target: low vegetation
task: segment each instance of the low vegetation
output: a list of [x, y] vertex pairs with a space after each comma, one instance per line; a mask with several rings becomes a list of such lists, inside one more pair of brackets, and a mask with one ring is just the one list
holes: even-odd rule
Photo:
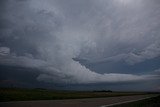
[[104, 91], [105, 90], [101, 91], [58, 91], [54, 90], [38, 89], [28, 89], [12, 88], [0, 88], [0, 101], [16, 101], [33, 100], [48, 100], [65, 99], [69, 99], [86, 98], [93, 98], [108, 97], [123, 96], [134, 95], [147, 94], [149, 93], [137, 92], [120, 92]]

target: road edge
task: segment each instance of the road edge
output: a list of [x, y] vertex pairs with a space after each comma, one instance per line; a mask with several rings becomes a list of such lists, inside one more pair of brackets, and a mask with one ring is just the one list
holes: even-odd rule
[[154, 96], [148, 97], [135, 100], [126, 101], [112, 104], [105, 105], [99, 106], [102, 107], [109, 107], [118, 105], [123, 104], [134, 102], [143, 100], [156, 97], [160, 95], [156, 95]]

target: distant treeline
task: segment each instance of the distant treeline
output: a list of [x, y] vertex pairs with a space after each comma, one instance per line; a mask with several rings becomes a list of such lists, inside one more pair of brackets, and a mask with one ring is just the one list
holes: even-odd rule
[[108, 90], [95, 90], [92, 92], [112, 92], [114, 91]]

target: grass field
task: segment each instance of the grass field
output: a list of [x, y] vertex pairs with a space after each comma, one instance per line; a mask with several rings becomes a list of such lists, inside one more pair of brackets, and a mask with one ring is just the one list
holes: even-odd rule
[[103, 92], [86, 91], [59, 91], [53, 90], [37, 89], [28, 89], [12, 88], [0, 88], [0, 100], [1, 102], [6, 101], [16, 101], [33, 100], [48, 100], [65, 99], [69, 99], [86, 98], [92, 98], [109, 97], [121, 96], [136, 95], [146, 94], [148, 93], [136, 92], [105, 92], [101, 91]]

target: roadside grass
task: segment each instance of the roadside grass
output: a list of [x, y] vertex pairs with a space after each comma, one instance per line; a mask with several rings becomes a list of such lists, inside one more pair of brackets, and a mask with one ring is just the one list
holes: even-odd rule
[[141, 95], [146, 94], [148, 93], [138, 92], [107, 92], [87, 91], [60, 91], [54, 90], [38, 89], [29, 89], [13, 88], [0, 88], [0, 101], [2, 102], [11, 101], [15, 101], [36, 100], [49, 100], [66, 99], [71, 99], [88, 98], [92, 98], [109, 97], [124, 96], [133, 95]]
[[123, 104], [112, 106], [110, 107], [160, 107], [160, 94], [159, 96], [147, 99], [134, 102], [130, 102], [130, 103]]

